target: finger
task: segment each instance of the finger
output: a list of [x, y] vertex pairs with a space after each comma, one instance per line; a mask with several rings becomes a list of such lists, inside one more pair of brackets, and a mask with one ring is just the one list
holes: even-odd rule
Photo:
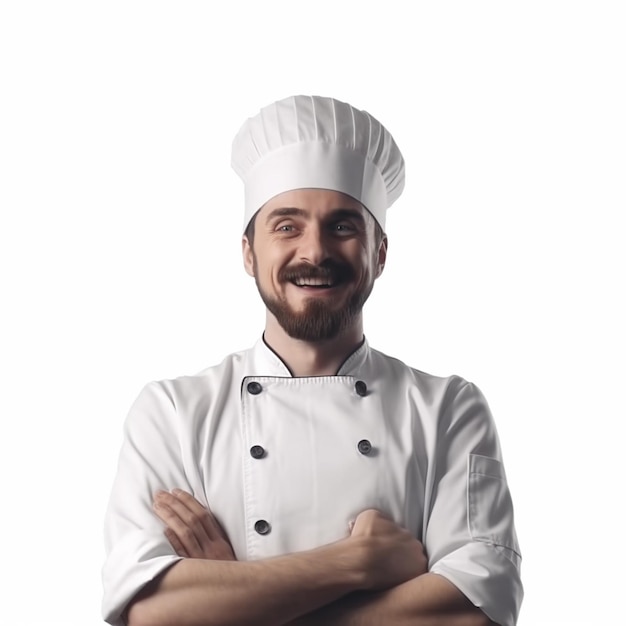
[[172, 547], [178, 555], [189, 559], [189, 555], [180, 541], [177, 535], [170, 527], [165, 529], [164, 533], [166, 537], [172, 546]]
[[156, 498], [158, 502], [165, 503], [176, 514], [182, 523], [182, 526], [173, 528], [183, 543], [185, 548], [191, 556], [198, 556], [197, 547], [198, 545], [203, 553], [211, 554], [213, 549], [212, 543], [220, 540], [228, 541], [225, 534], [209, 510], [194, 498], [191, 494], [179, 489], [175, 489], [171, 492], [158, 492]]
[[367, 535], [378, 534], [393, 531], [396, 525], [390, 517], [379, 510], [375, 509], [367, 509], [358, 514], [354, 522], [351, 533], [353, 535]]
[[189, 493], [179, 489], [175, 489], [171, 492], [180, 502], [184, 504], [187, 509], [197, 517], [207, 534], [209, 539], [214, 539], [218, 538], [227, 539], [226, 535], [221, 526], [211, 512], [209, 508], [203, 505]]
[[195, 498], [192, 494], [180, 489], [172, 489], [171, 494], [193, 514], [200, 518], [210, 512], [209, 508], [205, 506]]
[[193, 529], [196, 537], [201, 545], [205, 548], [213, 541], [220, 539], [222, 536], [219, 526], [207, 507], [204, 506], [199, 502], [190, 494], [179, 489], [172, 490], [172, 496], [176, 499], [176, 503], [172, 505], [176, 510], [178, 514], [189, 527]]
[[179, 516], [178, 511], [171, 507], [162, 496], [154, 502], [153, 508], [155, 513], [164, 524], [175, 533], [180, 543], [187, 554], [196, 554], [201, 551], [201, 542], [195, 532], [193, 525], [189, 525], [186, 521]]
[[359, 513], [356, 517], [352, 525], [352, 532], [356, 534], [365, 533], [371, 531], [374, 524], [379, 520], [380, 516], [379, 511], [372, 509], [368, 509]]
[[190, 508], [184, 500], [176, 496], [173, 492], [159, 491], [155, 496], [155, 502], [166, 505], [184, 522], [190, 526], [200, 526], [199, 521], [200, 517], [208, 511], [191, 496], [187, 494], [196, 506]]

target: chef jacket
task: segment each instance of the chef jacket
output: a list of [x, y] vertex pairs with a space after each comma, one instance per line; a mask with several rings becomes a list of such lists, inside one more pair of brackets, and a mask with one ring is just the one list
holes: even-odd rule
[[456, 376], [446, 378], [431, 376], [370, 348], [366, 340], [345, 362], [336, 376], [293, 377], [281, 359], [260, 339], [252, 349], [232, 354], [220, 364], [197, 375], [150, 383], [141, 392], [126, 418], [123, 443], [105, 521], [106, 560], [103, 569], [103, 616], [110, 624], [123, 625], [122, 612], [138, 591], [179, 559], [163, 533], [164, 527], [151, 508], [156, 490], [185, 489], [209, 508], [227, 533], [238, 560], [254, 560], [310, 549], [347, 537], [350, 522], [364, 509], [377, 508], [423, 542], [429, 561], [429, 571], [444, 576], [499, 625], [515, 625], [523, 595], [520, 573], [521, 556], [514, 526], [512, 502], [508, 488], [496, 429], [485, 399], [476, 386]]

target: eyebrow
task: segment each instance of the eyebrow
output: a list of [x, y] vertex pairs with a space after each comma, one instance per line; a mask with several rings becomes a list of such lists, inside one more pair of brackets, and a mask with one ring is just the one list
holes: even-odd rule
[[[308, 213], [306, 210], [295, 207], [283, 207], [274, 209], [270, 212], [265, 221], [269, 222], [275, 219], [283, 217], [307, 217]], [[364, 225], [365, 221], [363, 214], [356, 209], [344, 208], [339, 208], [332, 211], [330, 218], [334, 220], [341, 219], [355, 219]]]
[[302, 209], [294, 207], [283, 207], [272, 210], [267, 217], [266, 220], [268, 222], [276, 218], [283, 217], [303, 216], [307, 213]]
[[363, 224], [365, 223], [365, 219], [363, 213], [356, 209], [344, 208], [334, 210], [332, 216], [335, 219], [354, 219], [358, 221]]

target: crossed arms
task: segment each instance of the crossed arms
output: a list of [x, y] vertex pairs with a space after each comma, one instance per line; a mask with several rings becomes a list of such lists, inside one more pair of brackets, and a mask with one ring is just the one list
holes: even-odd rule
[[211, 513], [188, 493], [176, 490], [156, 494], [154, 512], [166, 525], [165, 534], [177, 553], [184, 557], [138, 594], [129, 605], [127, 616], [129, 626], [205, 626], [242, 624], [308, 626], [318, 625], [378, 626], [382, 624], [426, 626], [481, 626], [494, 624], [444, 577], [429, 573], [423, 545], [407, 531], [372, 509], [358, 515], [346, 539], [312, 550], [264, 560], [241, 562], [236, 560], [228, 538]]

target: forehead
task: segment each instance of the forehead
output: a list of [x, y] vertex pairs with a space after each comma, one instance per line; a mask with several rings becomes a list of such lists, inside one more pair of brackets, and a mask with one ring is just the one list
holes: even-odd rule
[[359, 202], [350, 196], [337, 191], [322, 189], [297, 189], [284, 192], [270, 199], [258, 212], [257, 219], [264, 222], [273, 218], [280, 210], [289, 209], [298, 209], [298, 213], [302, 216], [312, 218], [322, 218], [329, 216], [338, 211], [348, 210], [362, 216], [366, 223], [373, 219], [368, 210]]

